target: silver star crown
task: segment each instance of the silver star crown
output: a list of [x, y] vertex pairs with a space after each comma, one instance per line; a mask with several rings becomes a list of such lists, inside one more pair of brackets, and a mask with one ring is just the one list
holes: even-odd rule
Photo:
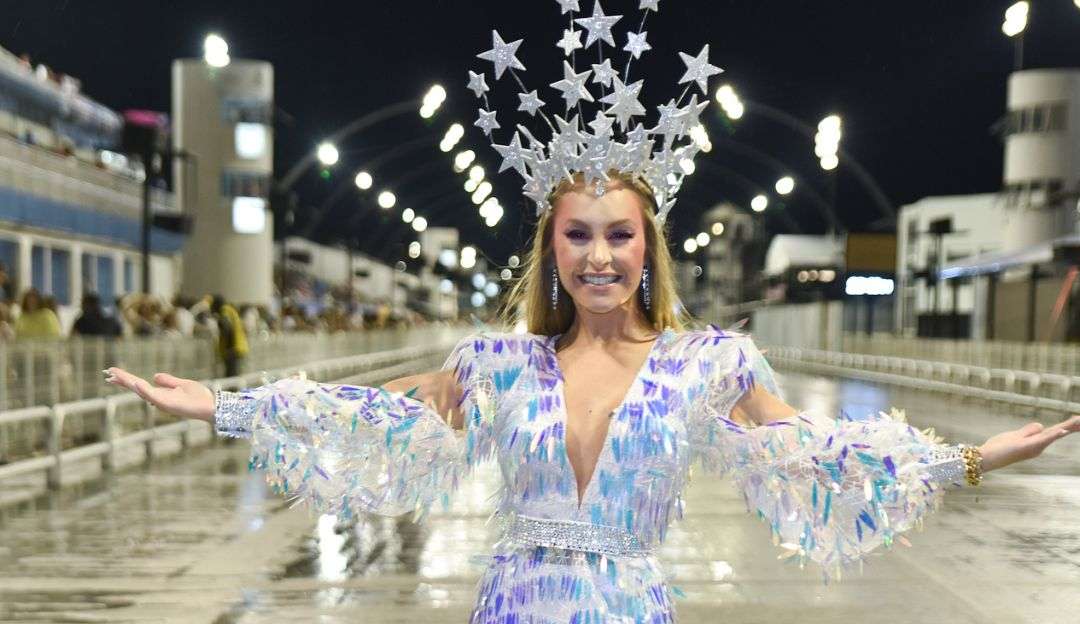
[[[499, 172], [512, 168], [525, 178], [524, 195], [535, 203], [538, 214], [551, 208], [546, 197], [562, 182], [580, 173], [597, 196], [603, 195], [610, 171], [645, 180], [652, 188], [659, 208], [658, 219], [664, 222], [686, 175], [688, 164], [701, 149], [692, 134], [709, 99], [700, 100], [694, 86], [707, 93], [707, 80], [723, 70], [708, 63], [709, 48], [706, 44], [698, 54], [678, 53], [687, 68], [678, 84], [687, 84], [680, 96], [656, 107], [657, 119], [651, 128], [642, 118], [648, 113], [640, 101], [644, 80], [630, 80], [631, 63], [650, 49], [644, 28], [650, 12], [659, 13], [659, 0], [640, 0], [641, 20], [636, 29], [626, 31], [626, 46], [619, 50], [612, 30], [624, 16], [605, 14], [600, 0], [594, 0], [591, 16], [575, 17], [580, 8], [578, 0], [555, 0], [562, 14], [570, 13], [566, 30], [557, 45], [562, 51], [563, 79], [549, 85], [561, 96], [566, 110], [549, 116], [537, 91], [526, 88], [519, 75], [526, 67], [516, 58], [523, 39], [507, 43], [497, 31], [492, 31], [492, 48], [477, 56], [493, 63], [496, 83], [508, 72], [519, 89], [517, 111], [540, 117], [552, 132], [549, 141], [538, 140], [526, 126], [511, 123], [505, 144], [497, 143], [493, 131], [501, 128], [487, 97], [488, 87], [482, 74], [469, 71], [469, 87], [483, 103], [476, 125], [484, 131], [503, 160]], [[580, 69], [576, 62], [576, 51], [598, 44], [600, 62]], [[612, 47], [614, 55], [626, 52], [626, 61], [621, 73], [604, 54], [605, 44]], [[580, 43], [583, 31], [587, 36], [584, 44]], [[594, 110], [586, 114], [584, 103]]]

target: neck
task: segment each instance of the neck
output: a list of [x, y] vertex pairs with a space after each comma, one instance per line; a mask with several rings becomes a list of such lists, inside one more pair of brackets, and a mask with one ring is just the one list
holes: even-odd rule
[[651, 339], [655, 334], [655, 330], [641, 311], [632, 301], [605, 313], [595, 313], [577, 306], [574, 319], [566, 334], [566, 339], [562, 342], [587, 343], [603, 343], [615, 341], [641, 341]]

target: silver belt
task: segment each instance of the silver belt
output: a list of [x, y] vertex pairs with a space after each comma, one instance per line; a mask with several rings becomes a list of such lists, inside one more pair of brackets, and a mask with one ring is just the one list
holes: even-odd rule
[[540, 546], [587, 552], [592, 552], [609, 556], [641, 556], [650, 554], [650, 550], [641, 544], [639, 540], [629, 531], [616, 527], [569, 520], [547, 519], [515, 514], [510, 521], [507, 530], [506, 537], [515, 543], [532, 546]]

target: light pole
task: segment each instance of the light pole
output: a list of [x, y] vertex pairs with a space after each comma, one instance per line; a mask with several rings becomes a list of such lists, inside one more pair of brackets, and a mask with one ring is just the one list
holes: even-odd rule
[[[896, 214], [896, 210], [875, 179], [869, 172], [856, 158], [841, 147], [838, 147], [838, 156], [844, 159], [850, 171], [860, 183], [882, 215], [893, 220]], [[741, 118], [743, 111], [748, 114], [756, 114], [770, 120], [787, 126], [809, 138], [813, 138], [816, 133], [816, 129], [786, 111], [756, 101], [736, 99], [742, 105], [736, 108]], [[721, 96], [718, 91], [717, 98], [732, 96]], [[728, 113], [729, 118], [736, 119]]]
[[1028, 21], [1030, 6], [1028, 1], [1019, 1], [1010, 6], [1005, 12], [1002, 30], [1005, 35], [1014, 39], [1014, 70], [1019, 71], [1023, 66], [1023, 54], [1024, 34]]
[[819, 158], [820, 166], [827, 172], [828, 200], [835, 214], [836, 209], [838, 190], [839, 143], [842, 135], [842, 121], [840, 116], [834, 114], [826, 117], [819, 122], [818, 131], [815, 135], [815, 153]]

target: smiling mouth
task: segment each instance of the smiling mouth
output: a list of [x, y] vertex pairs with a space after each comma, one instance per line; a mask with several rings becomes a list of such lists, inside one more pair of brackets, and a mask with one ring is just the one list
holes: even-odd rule
[[616, 283], [622, 278], [618, 275], [580, 275], [579, 279], [586, 284], [596, 286], [604, 286]]

